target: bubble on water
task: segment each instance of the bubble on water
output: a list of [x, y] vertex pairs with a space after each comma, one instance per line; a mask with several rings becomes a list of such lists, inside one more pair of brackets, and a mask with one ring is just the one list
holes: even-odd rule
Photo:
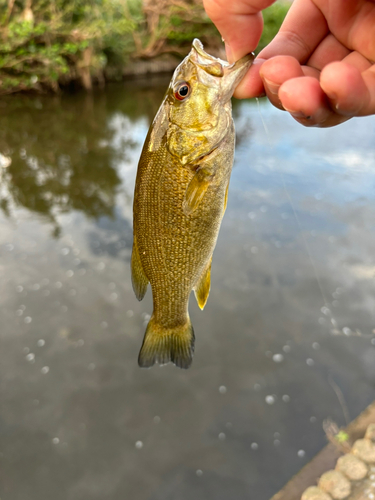
[[45, 344], [45, 340], [43, 339], [39, 339], [37, 342], [37, 346], [39, 347], [43, 347]]
[[272, 358], [275, 363], [280, 363], [284, 360], [284, 356], [282, 354], [276, 353], [278, 354], [274, 354]]
[[275, 447], [279, 446], [281, 443], [279, 439], [275, 439], [274, 442], [273, 441]]
[[161, 421], [161, 420], [160, 416], [154, 416], [153, 421], [155, 424], [159, 424]]
[[13, 251], [14, 247], [14, 245], [9, 243], [10, 244], [5, 245], [6, 249], [9, 251]]
[[24, 311], [22, 309], [18, 309], [16, 312], [17, 317], [18, 316], [22, 316]]
[[30, 349], [28, 347], [24, 347], [23, 352], [26, 354], [30, 352]]
[[112, 292], [109, 297], [111, 301], [113, 301], [117, 300], [118, 296], [118, 294], [114, 292]]
[[78, 266], [81, 262], [82, 261], [78, 258], [75, 258], [73, 262], [74, 264], [74, 265]]
[[254, 246], [252, 246], [250, 250], [252, 251], [250, 252], [254, 254], [258, 253], [258, 247]]
[[261, 387], [262, 386], [258, 383], [255, 383], [254, 386], [254, 390], [256, 391], [260, 391]]
[[67, 247], [66, 247], [61, 250], [61, 254], [65, 256], [69, 254], [70, 253], [70, 249]]
[[275, 403], [276, 399], [274, 395], [267, 395], [265, 398], [265, 402], [269, 405], [273, 405]]
[[196, 474], [199, 478], [200, 477], [203, 475], [203, 471], [199, 469], [197, 471], [196, 469]]
[[352, 332], [350, 328], [349, 327], [346, 327], [342, 328], [343, 333], [347, 336], [350, 336]]
[[251, 443], [251, 449], [254, 450], [258, 450], [259, 446], [256, 442], [252, 442], [254, 443]]
[[221, 432], [218, 436], [219, 440], [223, 440], [221, 441], [225, 440], [226, 437], [225, 433]]
[[33, 285], [32, 288], [34, 291], [38, 291], [40, 288], [40, 284], [37, 283]]
[[28, 316], [24, 318], [24, 322], [27, 324], [31, 323], [32, 322], [32, 318], [29, 316]]
[[301, 449], [297, 452], [298, 457], [303, 458], [305, 455], [305, 451]]
[[309, 366], [313, 366], [315, 363], [313, 359], [309, 358], [307, 359], [306, 360], [306, 364]]
[[70, 289], [69, 291], [69, 295], [72, 296], [76, 296], [77, 292], [75, 289]]
[[311, 423], [315, 423], [317, 420], [318, 419], [314, 416], [311, 416], [309, 420], [310, 420]]
[[35, 361], [35, 355], [34, 353], [30, 353], [26, 355], [26, 360], [32, 363]]
[[43, 374], [47, 374], [50, 370], [51, 369], [47, 366], [45, 366], [41, 368], [41, 373]]
[[132, 310], [128, 310], [126, 313], [126, 314], [129, 318], [134, 316], [134, 312]]
[[291, 347], [288, 345], [284, 345], [283, 348], [282, 348], [285, 353], [289, 353], [291, 351]]
[[58, 281], [55, 283], [55, 287], [59, 289], [62, 288], [62, 283], [59, 281]]
[[328, 307], [324, 306], [322, 307], [321, 308], [321, 312], [326, 315], [329, 315], [331, 311], [330, 310]]
[[221, 394], [225, 394], [227, 391], [227, 390], [226, 386], [223, 385], [219, 387], [219, 391]]
[[316, 350], [320, 349], [320, 344], [318, 342], [314, 342], [312, 345], [313, 349]]
[[54, 437], [52, 440], [52, 443], [55, 444], [59, 444], [60, 440], [58, 437]]
[[88, 369], [92, 371], [95, 370], [96, 366], [94, 363], [91, 363], [88, 365]]
[[135, 446], [137, 449], [141, 449], [143, 446], [143, 442], [139, 440], [139, 442], [138, 440], [135, 444]]
[[282, 401], [286, 403], [289, 402], [290, 402], [290, 396], [285, 394], [285, 395], [282, 396]]
[[280, 433], [278, 432], [274, 432], [274, 438], [280, 438]]
[[23, 287], [22, 285], [18, 285], [17, 287], [16, 285], [16, 291], [19, 293], [23, 291]]
[[145, 322], [148, 322], [150, 320], [151, 316], [150, 314], [146, 313], [142, 313], [142, 316]]
[[331, 318], [331, 322], [333, 326], [337, 326], [337, 321], [333, 318]]
[[263, 213], [267, 212], [267, 206], [263, 205], [260, 207], [260, 211]]
[[102, 321], [100, 324], [100, 326], [104, 329], [108, 328], [108, 323], [106, 321]]
[[253, 212], [249, 212], [248, 215], [249, 218], [253, 220], [256, 216], [257, 215]]
[[74, 271], [73, 270], [69, 270], [66, 272], [66, 276], [70, 278], [71, 277], [74, 275]]

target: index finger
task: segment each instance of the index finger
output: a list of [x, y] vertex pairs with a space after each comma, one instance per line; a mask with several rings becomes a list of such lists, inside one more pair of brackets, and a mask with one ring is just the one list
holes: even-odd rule
[[260, 39], [263, 27], [263, 21], [261, 11], [271, 5], [276, 0], [240, 0], [236, 1], [220, 0], [203, 0], [204, 6], [207, 13], [218, 29], [225, 41], [228, 59], [232, 62], [239, 59], [248, 53], [254, 51], [257, 46]]

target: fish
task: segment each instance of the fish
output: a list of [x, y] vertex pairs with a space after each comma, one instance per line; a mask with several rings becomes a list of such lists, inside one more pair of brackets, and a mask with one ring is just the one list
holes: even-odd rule
[[131, 260], [132, 285], [137, 299], [142, 301], [150, 282], [153, 296], [153, 312], [148, 323], [138, 360], [139, 367], [148, 368], [157, 363], [161, 365], [171, 362], [180, 368], [187, 369], [191, 366], [194, 350], [195, 337], [188, 311], [189, 297], [193, 289], [199, 308], [204, 309], [210, 290], [212, 256], [227, 203], [229, 182], [234, 158], [235, 134], [231, 108], [231, 98], [236, 87], [252, 64], [255, 55], [249, 54], [232, 64], [206, 53], [200, 40], [194, 39], [191, 50], [175, 70], [161, 105], [149, 129], [139, 161], [135, 185], [133, 209], [133, 244]]

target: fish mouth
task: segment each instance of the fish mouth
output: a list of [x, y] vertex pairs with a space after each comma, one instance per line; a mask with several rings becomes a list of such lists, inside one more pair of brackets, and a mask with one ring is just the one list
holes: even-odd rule
[[222, 78], [222, 82], [221, 86], [225, 99], [230, 98], [239, 82], [240, 82], [254, 61], [255, 55], [252, 53], [247, 54], [237, 61], [231, 64], [224, 60], [215, 57], [205, 52], [202, 42], [198, 39], [194, 39], [192, 46], [192, 50], [190, 54], [191, 61], [210, 75], [217, 77]]
[[204, 50], [204, 46], [200, 40], [197, 38], [193, 40], [192, 47], [195, 52], [195, 63], [214, 76], [222, 77], [227, 73], [233, 70], [237, 70], [241, 67], [248, 69], [251, 65], [254, 60], [255, 56], [253, 53], [247, 54], [237, 61], [231, 64], [227, 61], [215, 57], [209, 54]]

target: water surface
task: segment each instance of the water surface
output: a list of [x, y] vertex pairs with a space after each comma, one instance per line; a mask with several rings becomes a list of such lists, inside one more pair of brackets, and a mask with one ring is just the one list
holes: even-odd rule
[[13, 97], [0, 100], [0, 320], [1, 324], [0, 497], [9, 500], [124, 500], [187, 500], [268, 499], [327, 442], [321, 424], [329, 416], [340, 426], [360, 413], [374, 398], [375, 362], [375, 167], [375, 117], [353, 120], [331, 130], [305, 129], [266, 102], [238, 102], [234, 109], [238, 141], [227, 210], [213, 258], [211, 295], [203, 313], [191, 300], [190, 311], [196, 334], [196, 353], [192, 368], [185, 372], [170, 365], [141, 371], [136, 360], [151, 309], [151, 291], [140, 304], [131, 290], [129, 262], [132, 242], [132, 199], [137, 163], [148, 126], [162, 98], [167, 82], [150, 81], [134, 85], [110, 87], [104, 92], [55, 97]]

